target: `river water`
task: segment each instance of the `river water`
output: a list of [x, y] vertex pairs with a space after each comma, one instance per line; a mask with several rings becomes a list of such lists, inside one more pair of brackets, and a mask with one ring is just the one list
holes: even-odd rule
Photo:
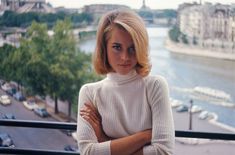
[[[160, 75], [164, 76], [167, 80], [169, 84], [170, 90], [170, 94], [171, 98], [181, 101], [185, 104], [189, 104], [189, 100], [193, 99], [195, 105], [199, 105], [205, 110], [209, 111], [214, 112], [218, 115], [218, 121], [231, 126], [235, 127], [235, 107], [231, 107], [223, 106], [219, 104], [215, 104], [210, 100], [202, 98], [193, 98], [195, 97], [192, 93], [195, 87], [203, 87], [219, 91], [225, 93], [230, 96], [229, 104], [235, 104], [235, 61], [230, 61], [210, 58], [198, 57], [186, 55], [178, 54], [170, 52], [164, 47], [164, 42], [167, 36], [168, 28], [152, 27], [147, 29], [149, 34], [150, 42], [150, 54], [152, 66], [151, 75]], [[95, 38], [81, 42], [79, 45], [80, 49], [86, 52], [93, 52], [95, 45]]]

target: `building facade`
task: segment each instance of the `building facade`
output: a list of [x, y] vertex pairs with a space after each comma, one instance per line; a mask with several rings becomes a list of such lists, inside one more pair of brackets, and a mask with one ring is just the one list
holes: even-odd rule
[[126, 9], [130, 7], [124, 5], [110, 4], [92, 4], [90, 5], [85, 5], [83, 8], [82, 12], [84, 12], [88, 13], [93, 14], [94, 19], [94, 23], [97, 23], [102, 15], [109, 11], [111, 11], [117, 9]]
[[1, 4], [0, 8], [1, 12], [3, 12], [7, 10], [14, 11], [18, 13], [34, 12], [51, 13], [55, 13], [55, 10], [51, 7], [48, 5], [47, 5], [45, 0], [1, 0]]
[[214, 48], [229, 49], [233, 49], [234, 52], [235, 46], [235, 8], [231, 5], [227, 5], [217, 4], [213, 5], [210, 3], [206, 3], [202, 5], [200, 4], [188, 5], [182, 8], [178, 9], [178, 25], [182, 33], [186, 35], [190, 43], [192, 43], [196, 40], [197, 44], [203, 47]]

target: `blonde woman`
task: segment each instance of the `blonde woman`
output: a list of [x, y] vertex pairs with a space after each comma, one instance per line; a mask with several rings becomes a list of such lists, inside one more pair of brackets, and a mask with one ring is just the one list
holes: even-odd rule
[[81, 155], [129, 155], [133, 154], [156, 155], [169, 155], [173, 154], [174, 140], [174, 129], [171, 108], [169, 102], [169, 95], [167, 82], [162, 76], [150, 76], [149, 74], [151, 67], [149, 59], [148, 44], [148, 35], [143, 21], [137, 14], [129, 10], [116, 10], [106, 14], [102, 17], [98, 26], [96, 47], [93, 60], [95, 71], [99, 74], [106, 75], [106, 78], [98, 82], [86, 84], [81, 88], [79, 95], [79, 112], [77, 125], [78, 143]]

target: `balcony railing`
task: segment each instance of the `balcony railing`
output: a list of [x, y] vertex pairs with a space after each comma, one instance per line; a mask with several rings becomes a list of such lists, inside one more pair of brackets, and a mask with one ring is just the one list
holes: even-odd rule
[[[0, 126], [24, 127], [33, 128], [38, 128], [57, 129], [76, 130], [77, 125], [75, 124], [77, 123], [68, 123], [54, 122], [36, 121], [16, 120], [1, 120], [0, 118]], [[46, 154], [53, 155], [79, 155], [79, 153], [75, 152], [62, 151], [54, 150], [46, 150], [34, 149], [14, 148], [6, 148], [0, 147], [0, 154], [13, 154], [42, 155], [48, 155]], [[181, 131], [175, 130], [175, 135], [176, 137], [193, 138], [212, 139], [217, 140], [230, 140], [235, 141], [235, 134], [223, 133], [198, 132], [192, 131]]]

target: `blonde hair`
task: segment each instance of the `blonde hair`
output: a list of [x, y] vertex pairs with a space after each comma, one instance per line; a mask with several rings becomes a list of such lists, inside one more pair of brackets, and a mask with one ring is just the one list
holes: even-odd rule
[[141, 76], [145, 76], [149, 74], [151, 67], [149, 59], [149, 44], [147, 31], [144, 24], [143, 20], [135, 13], [129, 10], [116, 10], [108, 13], [103, 16], [100, 21], [98, 27], [97, 33], [96, 46], [95, 51], [93, 57], [93, 63], [95, 71], [99, 74], [106, 74], [113, 71], [113, 70], [109, 63], [108, 64], [107, 51], [107, 42], [111, 35], [113, 27], [117, 27], [122, 28], [128, 32], [132, 38], [135, 47], [137, 63], [136, 68], [137, 73], [141, 75]]

